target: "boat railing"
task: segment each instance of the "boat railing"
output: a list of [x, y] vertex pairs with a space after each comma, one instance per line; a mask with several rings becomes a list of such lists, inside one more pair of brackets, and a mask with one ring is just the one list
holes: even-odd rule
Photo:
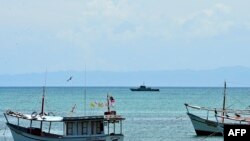
[[222, 116], [215, 114], [216, 117], [222, 118], [233, 121], [238, 121], [240, 125], [241, 124], [250, 124], [250, 117], [243, 117], [239, 115], [233, 116], [225, 115], [227, 116]]
[[[211, 112], [212, 114], [216, 112], [216, 113], [220, 113], [223, 115], [221, 116], [226, 115], [232, 114], [237, 115], [250, 115], [250, 110], [242, 110], [228, 109], [222, 110], [224, 109], [216, 108], [204, 107], [193, 105], [191, 105], [186, 103], [184, 104], [186, 107], [187, 113], [191, 113], [190, 110], [191, 109], [202, 111], [206, 112], [206, 118], [207, 120], [212, 117], [213, 117], [215, 116], [211, 116]], [[225, 119], [221, 117], [217, 117], [223, 119], [223, 120]]]
[[249, 125], [250, 123], [250, 117], [242, 117], [241, 115], [235, 114], [235, 116], [228, 116], [230, 115], [222, 116], [218, 115], [217, 111], [216, 113], [215, 111], [215, 116], [217, 123], [217, 127], [218, 129], [222, 134], [224, 137], [224, 125], [219, 122], [218, 118], [225, 119], [223, 120], [228, 120], [227, 124], [228, 123], [229, 124], [231, 123], [233, 125]]
[[200, 110], [215, 112], [213, 111], [228, 113], [235, 113], [239, 114], [250, 115], [250, 111], [249, 109], [243, 110], [231, 109], [227, 109], [223, 110], [222, 108], [216, 108], [204, 107], [192, 105], [185, 103], [184, 106], [185, 104], [188, 114], [189, 112], [189, 108], [196, 109], [196, 110]]

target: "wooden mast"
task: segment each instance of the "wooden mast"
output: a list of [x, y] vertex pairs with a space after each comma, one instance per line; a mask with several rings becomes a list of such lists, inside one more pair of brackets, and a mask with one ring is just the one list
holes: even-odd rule
[[84, 86], [85, 84], [84, 89], [84, 114], [86, 117], [86, 63], [85, 65], [84, 78]]
[[43, 88], [43, 92], [42, 101], [41, 113], [40, 113], [42, 117], [44, 114], [44, 104], [45, 90], [45, 85]]
[[108, 113], [110, 113], [110, 104], [109, 99], [109, 95], [107, 93], [107, 101]]
[[224, 118], [223, 118], [225, 114], [225, 109], [226, 111], [225, 107], [226, 101], [226, 80], [224, 83], [224, 92], [223, 103], [222, 116], [222, 123], [224, 123]]
[[[46, 86], [47, 73], [47, 69], [46, 67], [45, 80], [43, 88], [43, 92], [42, 101], [42, 106], [40, 116], [44, 116], [45, 115], [44, 110], [44, 101], [46, 89], [45, 90]], [[42, 132], [43, 125], [43, 121], [41, 121], [40, 124], [40, 129]]]
[[46, 85], [47, 73], [47, 69], [46, 67], [45, 77], [43, 89], [42, 103], [41, 111], [40, 115], [43, 116], [44, 114], [44, 102], [46, 90]]

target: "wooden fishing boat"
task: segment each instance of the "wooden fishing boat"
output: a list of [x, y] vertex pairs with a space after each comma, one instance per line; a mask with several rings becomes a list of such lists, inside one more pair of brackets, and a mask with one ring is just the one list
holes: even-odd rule
[[[116, 111], [110, 111], [110, 98], [107, 94], [107, 103], [108, 111], [103, 114], [104, 115], [87, 116], [67, 117], [55, 116], [51, 114], [46, 114], [44, 111], [44, 96], [43, 94], [42, 103], [42, 108], [41, 113], [34, 112], [31, 114], [24, 114], [7, 110], [4, 114], [7, 122], [6, 123], [10, 130], [12, 134], [14, 141], [74, 141], [123, 141], [124, 137], [122, 130], [122, 121], [126, 119], [120, 115], [116, 115]], [[61, 124], [63, 134], [52, 133], [54, 124]], [[21, 124], [21, 120], [29, 124]], [[45, 125], [50, 125], [46, 128], [44, 128]], [[12, 122], [17, 121], [17, 124]], [[41, 125], [38, 127], [35, 125]], [[13, 120], [13, 118], [16, 119], [18, 120]]]
[[[250, 111], [250, 110], [244, 110], [230, 109], [226, 108], [226, 102], [225, 104], [226, 98], [226, 81], [224, 84], [224, 90], [223, 107], [221, 108], [213, 108], [197, 106], [191, 105], [186, 103], [184, 104], [186, 108], [187, 112], [187, 114], [189, 117], [191, 121], [195, 131], [198, 136], [212, 136], [210, 135], [218, 136], [222, 136], [222, 130], [220, 129], [223, 129], [224, 125], [229, 124], [227, 125], [235, 124], [239, 124], [239, 120], [231, 120], [234, 119], [239, 119], [239, 117], [249, 117]], [[202, 111], [206, 113], [206, 115], [201, 116], [197, 114], [195, 114], [195, 111], [192, 111], [191, 113], [191, 109], [194, 110], [201, 112]], [[220, 116], [215, 116], [217, 115], [222, 115]], [[211, 115], [212, 113], [212, 117]]]

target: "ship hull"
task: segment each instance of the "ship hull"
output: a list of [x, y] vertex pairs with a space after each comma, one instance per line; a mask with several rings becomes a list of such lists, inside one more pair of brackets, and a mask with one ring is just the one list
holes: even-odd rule
[[124, 136], [122, 135], [104, 135], [91, 137], [73, 136], [66, 136], [52, 135], [52, 133], [49, 137], [49, 135], [40, 136], [42, 135], [35, 135], [28, 133], [27, 132], [28, 128], [25, 128], [8, 123], [7, 124], [7, 125], [11, 131], [14, 141], [115, 141], [123, 141]]
[[132, 91], [159, 91], [159, 89], [147, 89], [149, 90], [145, 89], [129, 89]]

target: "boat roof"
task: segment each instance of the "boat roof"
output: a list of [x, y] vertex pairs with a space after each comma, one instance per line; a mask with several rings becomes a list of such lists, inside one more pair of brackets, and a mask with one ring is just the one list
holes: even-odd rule
[[110, 121], [121, 120], [125, 120], [125, 118], [124, 118], [120, 115], [105, 115], [104, 118], [105, 121]]
[[104, 120], [104, 116], [102, 115], [98, 115], [100, 116], [86, 116], [72, 117], [63, 117], [63, 121], [72, 121], [87, 120]]
[[91, 116], [87, 116], [69, 117], [54, 116], [40, 115], [35, 115], [35, 116], [31, 114], [24, 114], [16, 112], [10, 111], [6, 111], [6, 113], [5, 114], [9, 116], [23, 119], [28, 120], [42, 121], [51, 122], [57, 122], [74, 121], [91, 120], [98, 120], [111, 121], [122, 120], [126, 120], [120, 115], [103, 115]]
[[52, 122], [59, 122], [63, 121], [63, 117], [57, 116], [50, 116], [42, 115], [44, 116], [38, 115], [34, 117], [35, 116], [31, 117], [33, 116], [28, 114], [14, 113], [6, 113], [7, 115], [18, 118], [29, 120], [43, 121]]
[[87, 116], [71, 117], [63, 117], [63, 121], [75, 121], [90, 120], [101, 120], [108, 121], [121, 120], [125, 120], [125, 118], [124, 118], [120, 115], [106, 115], [102, 116], [104, 115], [100, 115], [98, 116]]

